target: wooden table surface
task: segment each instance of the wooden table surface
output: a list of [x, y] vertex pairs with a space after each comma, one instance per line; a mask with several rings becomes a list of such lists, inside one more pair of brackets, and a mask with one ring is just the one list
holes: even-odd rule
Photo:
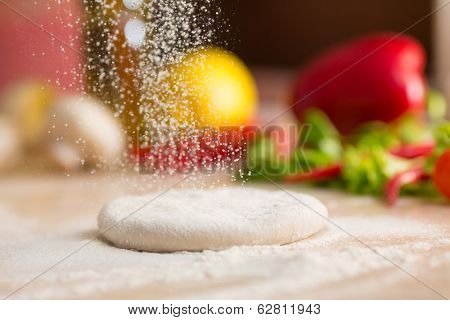
[[[251, 257], [238, 256], [229, 269], [237, 268], [236, 264], [255, 265], [255, 269], [234, 270], [207, 277], [203, 275], [212, 272], [226, 262], [219, 260], [229, 256], [218, 252], [199, 280], [194, 280], [180, 273], [180, 277], [172, 281], [151, 280], [138, 284], [89, 292], [74, 290], [82, 284], [62, 281], [38, 281], [22, 289], [10, 298], [97, 298], [101, 299], [118, 298], [132, 299], [137, 298], [235, 298], [364, 299], [368, 298], [383, 299], [438, 299], [450, 296], [450, 207], [443, 202], [430, 202], [414, 199], [403, 199], [396, 208], [389, 209], [376, 199], [368, 197], [360, 198], [328, 190], [285, 186], [294, 190], [305, 191], [316, 196], [329, 207], [331, 219], [339, 223], [355, 218], [360, 220], [362, 225], [349, 231], [364, 239], [364, 243], [379, 250], [407, 245], [412, 259], [401, 257], [393, 263], [372, 268], [368, 266], [367, 272], [357, 273], [315, 285], [301, 286], [303, 279], [307, 279], [308, 274], [296, 273], [295, 264], [302, 260], [295, 260], [310, 251], [303, 244], [287, 246], [283, 255], [269, 248], [263, 248], [260, 255], [253, 252]], [[112, 175], [108, 176], [66, 176], [44, 175], [38, 176], [20, 175], [1, 178], [0, 183], [0, 206], [20, 221], [33, 221], [41, 234], [54, 234], [71, 225], [79, 225], [80, 221], [87, 222], [77, 231], [81, 234], [95, 234], [95, 217], [103, 204], [114, 197], [128, 193], [145, 192], [159, 188], [163, 185], [139, 176]], [[17, 268], [9, 261], [18, 259], [21, 251], [4, 254], [0, 263], [0, 294], [5, 296], [17, 288], [20, 283], [25, 283], [37, 270], [25, 265]], [[414, 221], [416, 227], [413, 233], [392, 232], [364, 237], [364, 230], [370, 230], [372, 224], [392, 221], [400, 226]], [[330, 254], [347, 254], [346, 247], [365, 247], [349, 237], [338, 239], [319, 249]], [[284, 290], [279, 274], [283, 273], [287, 250], [294, 266], [289, 276], [299, 281], [299, 289]], [[186, 259], [186, 255], [175, 256], [165, 255], [160, 258], [167, 260], [167, 269], [177, 264], [177, 258]], [[25, 236], [17, 229], [17, 235], [11, 231], [0, 235], [0, 242], [6, 243], [5, 237], [17, 239]], [[304, 243], [312, 243], [326, 236], [320, 233]], [[67, 286], [67, 291], [51, 293], [57, 286]], [[252, 289], [263, 285], [267, 289], [261, 294]], [[215, 255], [210, 253], [203, 256], [197, 255], [205, 265], [208, 256]], [[353, 268], [351, 262], [335, 268]], [[116, 253], [120, 249], [112, 248], [105, 255]], [[328, 266], [323, 272], [333, 272], [332, 266]], [[0, 259], [3, 251], [9, 251], [0, 245]], [[416, 225], [423, 225], [423, 233]], [[43, 251], [40, 258], [50, 253]], [[127, 278], [127, 273], [120, 269], [123, 274]], [[13, 281], [14, 276], [21, 280]], [[264, 270], [269, 264], [271, 269]], [[172, 181], [165, 181], [166, 186]], [[32, 244], [32, 239], [25, 247]]]

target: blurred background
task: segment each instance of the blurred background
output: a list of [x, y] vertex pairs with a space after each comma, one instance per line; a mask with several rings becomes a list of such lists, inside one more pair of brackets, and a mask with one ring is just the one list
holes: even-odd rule
[[371, 0], [367, 1], [345, 0], [337, 2], [328, 0], [308, 1], [284, 0], [280, 6], [269, 0], [228, 0], [222, 2], [224, 13], [229, 22], [231, 32], [222, 34], [222, 39], [228, 48], [234, 51], [248, 63], [256, 72], [262, 98], [267, 101], [278, 101], [286, 98], [286, 91], [299, 67], [305, 66], [311, 59], [338, 43], [369, 34], [382, 31], [401, 32], [412, 25], [418, 23], [406, 32], [420, 41], [424, 47], [429, 58], [426, 71], [436, 85], [442, 90], [449, 90], [444, 82], [448, 83], [447, 72], [438, 72], [440, 67], [445, 69], [449, 41], [447, 35], [439, 35], [444, 30], [448, 30], [448, 9], [445, 9], [426, 19], [422, 19], [431, 13], [443, 1], [423, 0], [403, 0], [395, 1], [383, 0], [377, 1]]
[[[289, 104], [289, 96], [292, 92], [292, 84], [295, 74], [312, 59], [337, 43], [372, 33], [385, 31], [400, 32], [408, 28], [406, 33], [417, 39], [423, 46], [427, 55], [426, 72], [430, 82], [449, 96], [450, 52], [447, 33], [450, 19], [450, 8], [444, 8], [433, 14], [434, 9], [446, 1], [405, 0], [391, 1], [386, 0], [368, 1], [345, 0], [337, 2], [323, 0], [307, 1], [287, 0], [277, 3], [271, 0], [224, 0], [217, 3], [222, 9], [223, 24], [218, 32], [218, 43], [238, 55], [252, 72], [257, 84], [261, 105], [260, 113], [265, 114], [267, 105], [276, 105], [281, 108]], [[40, 128], [49, 125], [48, 121], [45, 125], [36, 120], [51, 113], [48, 101], [54, 101], [54, 95], [78, 93], [86, 86], [86, 77], [83, 71], [87, 58], [97, 57], [96, 43], [90, 43], [90, 48], [85, 47], [86, 30], [82, 28], [85, 11], [81, 0], [38, 0], [34, 1], [16, 0], [5, 0], [0, 3], [0, 39], [2, 46], [0, 53], [0, 89], [2, 113], [15, 119], [19, 132], [25, 142], [25, 149], [12, 143], [5, 145], [3, 149], [20, 150], [45, 150], [44, 163], [49, 162], [48, 153], [59, 166], [69, 169], [85, 159], [72, 147], [45, 143], [45, 147], [35, 141], [49, 140], [38, 136], [51, 131]], [[112, 147], [101, 151], [106, 158], [116, 158], [119, 152]], [[121, 138], [117, 135], [101, 137], [120, 145]], [[130, 11], [130, 5], [124, 2], [123, 6], [119, 1], [119, 10]], [[115, 128], [116, 124], [105, 121], [105, 128]], [[58, 104], [75, 105], [77, 101], [65, 101]], [[16, 136], [10, 129], [5, 135]], [[109, 117], [99, 110], [99, 117]], [[98, 148], [94, 143], [87, 148]], [[56, 137], [67, 135], [59, 132]], [[97, 91], [94, 96], [103, 97]], [[53, 128], [58, 124], [50, 123]]]
[[[327, 0], [307, 1], [285, 0], [280, 3], [275, 3], [270, 0], [227, 0], [222, 2], [225, 13], [230, 22], [231, 30], [228, 41], [233, 50], [251, 65], [291, 68], [295, 68], [304, 63], [333, 44], [370, 33], [382, 31], [389, 31], [400, 32], [431, 12], [433, 7], [433, 0], [400, 0], [396, 1], [382, 0], [370, 0], [361, 2], [356, 0], [345, 0], [337, 2]], [[433, 56], [433, 19], [426, 19], [410, 30], [408, 34], [412, 35], [421, 41], [430, 56]]]
[[[399, 32], [415, 23], [431, 12], [437, 1], [427, 0], [369, 1], [344, 0], [339, 3], [327, 0], [307, 1], [285, 0], [280, 6], [269, 0], [227, 0], [220, 3], [224, 17], [227, 21], [228, 33], [222, 30], [219, 43], [223, 43], [237, 54], [252, 67], [266, 67], [292, 69], [298, 67], [333, 44], [372, 32], [387, 31]], [[4, 88], [9, 83], [32, 74], [52, 79], [58, 78], [61, 85], [66, 88], [76, 86], [76, 82], [72, 78], [82, 72], [68, 74], [81, 63], [81, 58], [76, 52], [62, 48], [61, 44], [38, 27], [42, 26], [61, 40], [81, 51], [82, 40], [73, 26], [80, 23], [79, 19], [82, 12], [79, 1], [44, 1], [9, 0], [2, 4], [0, 10], [0, 34], [2, 41], [0, 87]], [[406, 32], [417, 38], [424, 46], [429, 57], [434, 57], [438, 46], [434, 34], [439, 13], [422, 21]], [[433, 62], [427, 65], [430, 72], [435, 69]], [[65, 75], [63, 65], [68, 73]]]

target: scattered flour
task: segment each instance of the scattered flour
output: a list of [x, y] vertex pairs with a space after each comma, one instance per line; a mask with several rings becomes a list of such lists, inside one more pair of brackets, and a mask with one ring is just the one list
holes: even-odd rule
[[[235, 247], [222, 251], [184, 252], [165, 254], [138, 252], [116, 248], [100, 240], [90, 241], [96, 235], [95, 220], [89, 221], [90, 229], [86, 229], [87, 219], [82, 222], [78, 231], [73, 226], [45, 236], [35, 233], [18, 219], [0, 227], [0, 293], [5, 296], [18, 287], [83, 245], [88, 244], [30, 285], [14, 294], [11, 298], [71, 298], [110, 297], [114, 298], [133, 297], [133, 293], [146, 289], [145, 294], [139, 298], [257, 298], [303, 297], [312, 298], [311, 294], [336, 283], [375, 274], [380, 274], [370, 288], [392, 284], [407, 276], [395, 268], [386, 260], [340, 230], [342, 228], [410, 272], [415, 273], [419, 265], [424, 270], [435, 268], [450, 267], [449, 245], [450, 239], [447, 232], [434, 225], [426, 225], [411, 218], [382, 216], [378, 215], [360, 217], [330, 217], [336, 225], [328, 224], [325, 230], [308, 239], [285, 246], [275, 246]], [[17, 230], [29, 231], [30, 237], [2, 237], [6, 233], [11, 234]], [[5, 214], [0, 212], [0, 218], [3, 222]]]
[[[191, 107], [191, 98], [197, 90], [189, 84], [190, 80], [173, 70], [190, 63], [188, 59], [184, 59], [188, 53], [196, 52], [200, 63], [204, 63], [204, 56], [199, 49], [217, 44], [219, 34], [226, 33], [227, 24], [221, 10], [220, 0], [148, 0], [139, 2], [139, 5], [125, 8], [121, 0], [82, 0], [87, 18], [84, 27], [87, 59], [85, 69], [88, 92], [101, 100], [114, 110], [115, 116], [121, 119], [129, 140], [130, 147], [138, 145], [153, 155], [169, 158], [170, 166], [166, 167], [155, 164], [147, 164], [149, 171], [157, 173], [171, 173], [178, 161], [174, 154], [169, 156], [162, 152], [170, 149], [175, 150], [180, 142], [187, 138], [199, 143], [201, 135], [198, 122]], [[205, 148], [198, 145], [190, 148], [200, 151]], [[198, 159], [191, 159], [192, 164], [198, 163]], [[194, 156], [196, 150], [189, 150]]]

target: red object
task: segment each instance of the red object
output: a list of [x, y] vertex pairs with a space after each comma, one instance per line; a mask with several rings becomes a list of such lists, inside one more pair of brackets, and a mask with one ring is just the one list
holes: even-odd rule
[[385, 199], [388, 204], [392, 206], [397, 202], [401, 189], [404, 185], [424, 180], [429, 179], [429, 175], [426, 174], [423, 168], [414, 168], [409, 170], [402, 172], [396, 175], [388, 181], [385, 187], [384, 194]]
[[301, 120], [305, 109], [315, 106], [325, 112], [341, 133], [346, 134], [351, 132], [361, 124], [368, 121], [377, 121], [390, 122], [396, 119], [408, 111], [415, 113], [423, 111], [426, 98], [426, 88], [424, 72], [426, 58], [423, 47], [413, 38], [386, 33], [369, 36], [344, 44], [333, 49], [315, 59], [299, 73], [294, 88], [293, 100], [295, 113]]
[[80, 78], [84, 61], [81, 12], [81, 1], [59, 1], [55, 0], [45, 1], [8, 0], [0, 4], [0, 40], [1, 44], [0, 57], [0, 91], [5, 87], [25, 79], [42, 80], [62, 89], [74, 92], [81, 88]]
[[436, 187], [440, 193], [441, 193], [449, 199], [450, 199], [450, 149], [443, 153], [445, 154], [440, 156], [435, 166], [433, 176], [433, 180]]
[[338, 164], [327, 167], [323, 168], [316, 168], [309, 172], [290, 175], [284, 177], [284, 182], [295, 183], [309, 181], [321, 181], [331, 179], [336, 177], [340, 175], [342, 171], [342, 166]]
[[205, 131], [197, 136], [193, 136], [180, 138], [176, 141], [158, 146], [143, 148], [134, 151], [132, 158], [139, 161], [141, 168], [149, 172], [166, 172], [170, 173], [175, 172], [187, 173], [197, 169], [214, 169], [215, 165], [231, 163], [236, 160], [240, 159], [245, 149], [246, 137], [243, 130], [237, 128], [218, 131]]
[[260, 127], [253, 125], [249, 126], [245, 126], [242, 130], [243, 138], [248, 141], [252, 141], [256, 139], [262, 135], [262, 132]]
[[431, 155], [435, 148], [435, 143], [433, 142], [427, 142], [429, 143], [425, 143], [418, 145], [406, 145], [395, 148], [391, 150], [390, 151], [391, 154], [396, 156], [399, 157], [407, 159], [412, 159], [420, 157], [425, 157]]

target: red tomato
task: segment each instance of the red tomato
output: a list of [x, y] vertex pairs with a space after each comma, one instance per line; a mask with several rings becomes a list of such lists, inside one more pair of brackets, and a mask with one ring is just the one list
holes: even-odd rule
[[449, 199], [450, 199], [450, 148], [439, 158], [436, 164], [434, 169], [433, 180], [436, 187], [439, 191]]

